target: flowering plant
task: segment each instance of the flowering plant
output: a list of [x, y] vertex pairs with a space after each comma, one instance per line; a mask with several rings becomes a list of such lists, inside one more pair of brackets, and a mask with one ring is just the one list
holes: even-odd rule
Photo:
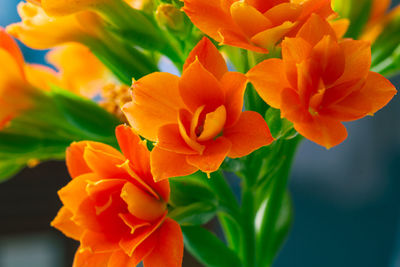
[[[181, 267], [184, 247], [206, 266], [215, 267], [233, 266], [270, 267], [288, 233], [292, 219], [292, 208], [287, 186], [291, 165], [298, 145], [303, 137], [329, 149], [343, 142], [348, 135], [343, 123], [372, 115], [386, 105], [397, 91], [385, 76], [394, 75], [400, 70], [399, 44], [400, 18], [399, 8], [389, 9], [390, 1], [368, 0], [359, 1], [323, 0], [217, 0], [213, 1], [199, 0], [31, 0], [19, 3], [18, 8], [22, 21], [0, 30], [0, 56], [2, 64], [0, 76], [0, 178], [5, 181], [26, 165], [30, 166], [49, 159], [65, 159], [72, 180], [58, 192], [63, 205], [51, 225], [81, 243], [73, 263], [75, 267], [94, 266], [115, 267], [135, 266], [142, 262], [147, 267]], [[51, 49], [46, 58], [54, 68], [26, 63], [12, 36], [34, 49]], [[201, 226], [215, 217], [223, 230], [223, 240]], [[233, 175], [241, 179], [240, 197], [235, 195], [230, 185]], [[176, 68], [175, 74], [159, 71], [167, 60]]]

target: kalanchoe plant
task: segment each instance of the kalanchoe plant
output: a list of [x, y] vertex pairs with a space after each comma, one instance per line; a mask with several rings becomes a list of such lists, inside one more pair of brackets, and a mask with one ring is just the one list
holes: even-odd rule
[[[73, 267], [134, 267], [142, 261], [145, 267], [182, 267], [183, 246], [206, 267], [270, 267], [292, 224], [292, 208], [287, 186], [292, 162], [298, 145], [303, 137], [327, 148], [338, 145], [346, 139], [347, 132], [342, 122], [356, 120], [375, 113], [389, 102], [398, 91], [383, 75], [395, 74], [400, 70], [398, 44], [400, 13], [398, 8], [387, 12], [390, 1], [358, 1], [296, 0], [171, 0], [84, 0], [33, 0], [17, 5], [22, 21], [0, 30], [0, 180], [9, 179], [24, 166], [50, 159], [65, 159], [72, 179], [59, 193], [63, 206], [51, 224], [68, 236], [80, 242]], [[51, 49], [46, 59], [55, 69], [26, 63], [12, 36], [35, 49]], [[202, 226], [215, 217], [220, 223], [224, 237], [218, 237]], [[166, 57], [178, 68], [181, 76], [159, 71]], [[240, 196], [235, 195], [230, 185], [230, 176], [241, 178]]]

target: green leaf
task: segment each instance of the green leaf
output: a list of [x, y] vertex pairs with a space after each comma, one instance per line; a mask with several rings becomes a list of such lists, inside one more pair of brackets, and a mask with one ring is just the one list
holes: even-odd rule
[[0, 160], [0, 183], [6, 181], [20, 171], [25, 165], [17, 162], [13, 160], [9, 160], [7, 161]]
[[273, 137], [277, 139], [283, 138], [288, 139], [294, 138], [297, 134], [296, 130], [293, 127], [293, 123], [284, 118], [281, 118], [281, 114], [279, 109], [275, 109], [271, 107], [270, 107], [265, 114], [265, 119], [268, 125], [270, 130]]
[[207, 230], [201, 227], [197, 226], [182, 226], [182, 230], [184, 238], [185, 246], [192, 255], [207, 267], [238, 267], [242, 266], [239, 258], [231, 249], [227, 248], [225, 244], [213, 234]]
[[96, 103], [90, 100], [84, 99], [72, 93], [62, 89], [54, 87], [51, 93], [56, 104], [63, 113], [64, 116], [69, 125], [79, 130], [82, 138], [86, 138], [90, 140], [94, 140], [103, 141], [109, 144], [116, 145], [114, 135], [116, 125], [117, 126], [121, 123], [117, 118], [103, 109]]
[[[292, 203], [290, 198], [290, 194], [287, 190], [282, 199], [282, 202], [277, 213], [278, 214], [274, 225], [270, 225], [274, 228], [269, 237], [269, 241], [270, 245], [268, 248], [268, 253], [265, 253], [263, 256], [266, 262], [272, 263], [273, 260], [279, 251], [287, 237], [293, 222], [293, 214]], [[267, 212], [267, 204], [269, 200], [270, 195], [269, 193], [260, 209], [257, 216], [266, 220], [269, 218], [264, 214]], [[266, 223], [261, 221], [260, 226]]]
[[[289, 229], [291, 219], [289, 214], [291, 209], [288, 209], [288, 204], [286, 192], [288, 179], [294, 155], [299, 142], [302, 136], [298, 136], [290, 140], [279, 140], [275, 147], [277, 154], [276, 153], [273, 159], [279, 161], [275, 164], [279, 168], [274, 172], [273, 176], [268, 178], [266, 186], [257, 187], [258, 191], [257, 194], [259, 199], [263, 196], [263, 200], [258, 212], [257, 217], [259, 222], [256, 228], [257, 240], [257, 247], [256, 247], [258, 263], [259, 266], [270, 266]], [[277, 236], [277, 229], [279, 229], [280, 235]]]
[[199, 176], [195, 175], [191, 175], [191, 176], [175, 178], [171, 178], [170, 181], [171, 194], [170, 203], [174, 206], [184, 206], [189, 205], [193, 203], [200, 202], [207, 202], [215, 204], [217, 202], [216, 197], [204, 181], [203, 182], [204, 177]]
[[346, 5], [350, 5], [350, 11], [348, 16], [345, 16], [350, 19], [350, 24], [348, 30], [345, 35], [345, 37], [349, 38], [358, 39], [358, 38], [362, 32], [370, 16], [372, 4], [372, 0], [355, 0], [349, 1], [352, 3], [350, 3], [346, 0]]
[[205, 224], [211, 220], [215, 216], [217, 209], [215, 203], [209, 202], [197, 202], [184, 206], [180, 206], [176, 207], [169, 212], [168, 216], [176, 221], [181, 225], [201, 225]]
[[271, 107], [267, 110], [267, 111], [265, 115], [265, 119], [267, 123], [271, 133], [274, 138], [279, 138], [281, 135], [282, 125], [282, 121], [279, 109], [275, 109]]

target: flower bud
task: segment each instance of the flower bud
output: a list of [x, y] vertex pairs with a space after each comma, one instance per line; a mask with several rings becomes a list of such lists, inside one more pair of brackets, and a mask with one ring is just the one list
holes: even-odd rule
[[178, 32], [183, 30], [185, 26], [184, 23], [184, 14], [172, 4], [162, 4], [158, 6], [156, 13], [156, 17], [159, 23], [162, 25], [166, 26], [169, 30], [173, 31]]

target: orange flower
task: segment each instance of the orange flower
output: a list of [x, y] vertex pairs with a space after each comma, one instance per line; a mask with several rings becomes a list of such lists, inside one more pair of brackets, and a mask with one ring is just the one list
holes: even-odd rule
[[6, 27], [8, 32], [28, 46], [35, 49], [48, 49], [66, 42], [75, 42], [84, 41], [90, 37], [101, 36], [101, 19], [94, 13], [89, 11], [77, 13], [77, 14], [61, 17], [53, 18], [48, 16], [40, 6], [29, 3], [20, 2], [18, 6], [18, 12], [22, 20], [22, 22], [12, 24]]
[[62, 83], [61, 87], [80, 95], [91, 98], [101, 93], [103, 87], [112, 84], [118, 84], [117, 80], [113, 75], [103, 64], [90, 50], [90, 49], [83, 45], [78, 43], [70, 43], [56, 48], [48, 53], [46, 57], [47, 61], [58, 69], [60, 78]]
[[[82, 0], [78, 1], [74, 0], [27, 0], [27, 1], [40, 6], [51, 16], [63, 16], [68, 15], [82, 11], [87, 10], [102, 9], [106, 5], [112, 5], [114, 2], [122, 0]], [[152, 4], [150, 0], [123, 0], [132, 7], [137, 9], [141, 9], [147, 6]]]
[[[0, 27], [0, 61], [2, 65], [0, 72], [0, 130], [11, 120], [22, 111], [29, 108], [33, 105], [33, 98], [37, 85], [44, 85], [52, 80], [56, 80], [55, 76], [52, 76], [46, 67], [42, 66], [25, 64], [23, 56], [18, 46], [12, 38]], [[48, 85], [42, 88], [47, 89]]]
[[235, 72], [229, 72], [222, 56], [206, 37], [196, 45], [184, 65], [182, 78], [168, 73], [153, 73], [140, 79], [132, 85], [133, 95], [133, 101], [124, 106], [123, 111], [134, 130], [147, 139], [158, 142], [151, 153], [151, 165], [155, 181], [174, 176], [181, 176], [191, 174], [199, 169], [207, 173], [216, 171], [227, 156], [233, 158], [242, 157], [263, 146], [270, 144], [273, 140], [266, 123], [261, 115], [255, 112], [247, 111], [242, 112], [243, 104], [243, 95], [248, 80], [243, 74]]
[[136, 266], [139, 262], [143, 261], [145, 267], [180, 267], [183, 255], [183, 239], [180, 227], [177, 222], [167, 217], [167, 204], [170, 192], [168, 180], [155, 183], [150, 171], [150, 156], [145, 143], [128, 127], [122, 125], [116, 128], [117, 139], [123, 154], [111, 147], [101, 143], [86, 141], [74, 143], [67, 149], [66, 159], [68, 168], [73, 180], [66, 186], [59, 191], [60, 198], [64, 205], [51, 224], [68, 236], [80, 241], [80, 247], [76, 253], [74, 263], [74, 267], [93, 266], [110, 266], [117, 267]]
[[294, 34], [309, 17], [312, 13], [316, 13], [326, 18], [334, 14], [331, 8], [331, 0], [325, 0], [243, 0], [216, 0], [212, 1], [206, 0], [184, 0], [184, 5], [183, 10], [198, 28], [211, 37], [222, 44], [225, 44], [251, 50], [262, 53], [265, 53], [285, 36]]
[[371, 59], [370, 46], [368, 42], [345, 39], [339, 43], [333, 30], [325, 20], [317, 15], [313, 15], [300, 30], [295, 38], [286, 38], [282, 43], [282, 59], [269, 59], [259, 64], [249, 71], [247, 76], [263, 99], [272, 107], [280, 109], [282, 116], [293, 122], [296, 130], [305, 137], [319, 144], [329, 148], [338, 144], [346, 138], [347, 132], [341, 122], [355, 120], [374, 113], [387, 104], [396, 93], [394, 86], [386, 79], [379, 74], [369, 71]]

